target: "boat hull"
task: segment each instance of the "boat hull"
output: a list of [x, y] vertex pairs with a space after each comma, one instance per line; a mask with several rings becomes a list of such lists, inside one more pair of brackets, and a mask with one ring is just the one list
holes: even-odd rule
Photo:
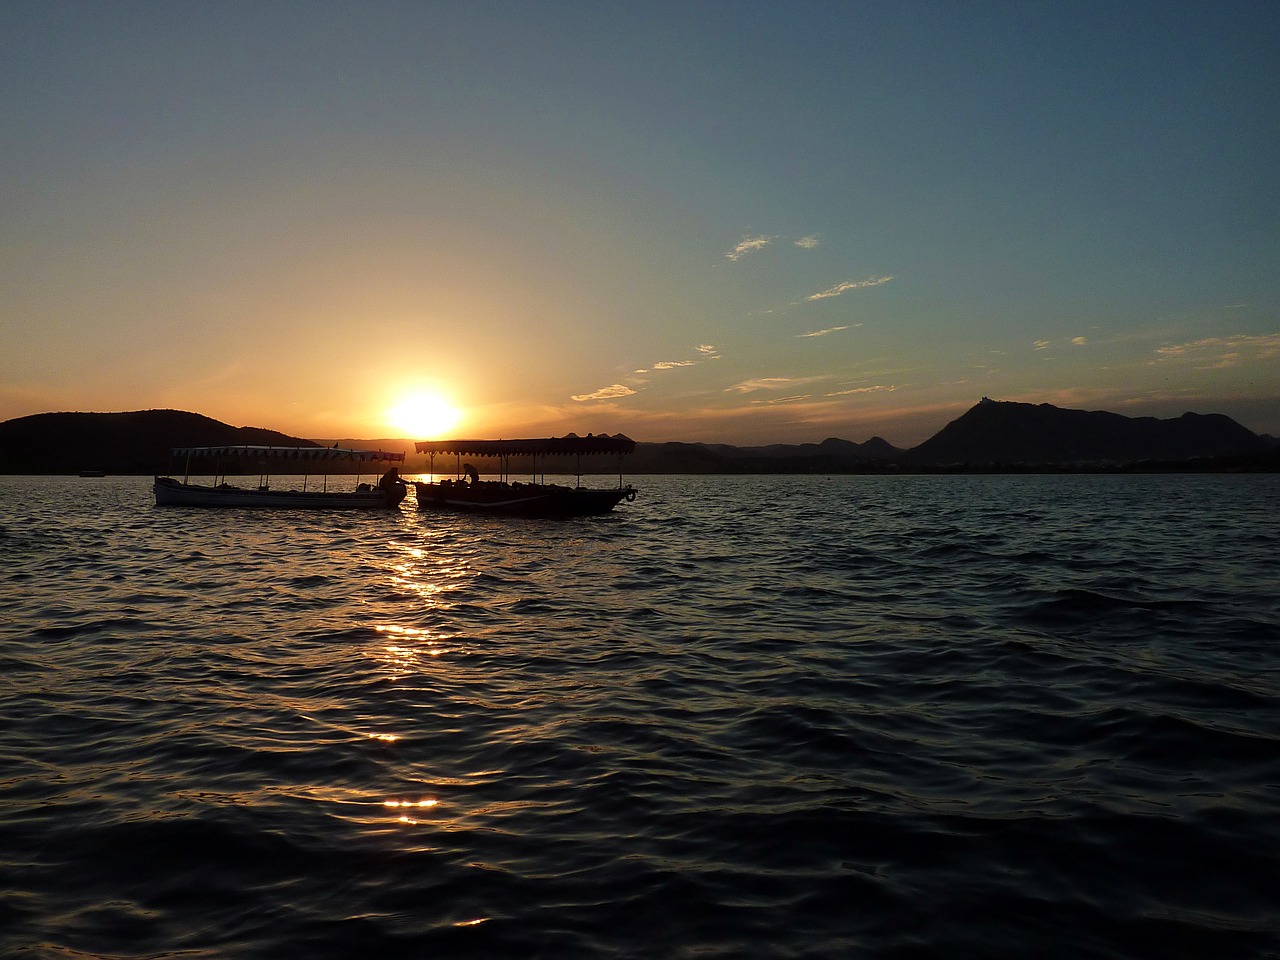
[[574, 517], [608, 513], [622, 500], [635, 500], [636, 491], [631, 487], [604, 490], [566, 487], [554, 485], [489, 482], [467, 484], [445, 481], [433, 483], [415, 482], [417, 501], [420, 510], [445, 510], [529, 517]]
[[268, 490], [248, 489], [224, 485], [213, 487], [182, 483], [171, 478], [156, 477], [154, 489], [157, 506], [182, 506], [293, 509], [395, 509], [406, 496], [406, 487], [402, 484], [394, 485], [389, 492], [376, 488], [366, 491], [337, 492]]

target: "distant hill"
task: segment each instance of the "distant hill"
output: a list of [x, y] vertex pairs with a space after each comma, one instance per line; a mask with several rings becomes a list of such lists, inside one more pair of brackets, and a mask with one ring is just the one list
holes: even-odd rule
[[172, 410], [153, 410], [121, 413], [45, 413], [0, 422], [0, 474], [73, 474], [85, 470], [100, 470], [110, 474], [149, 474], [168, 471], [172, 447], [232, 444], [315, 446], [319, 445], [265, 428], [232, 426], [198, 414]]
[[[983, 400], [921, 445], [903, 452], [877, 436], [861, 444], [836, 438], [812, 443], [743, 447], [703, 443], [639, 443], [622, 468], [628, 474], [880, 473], [902, 471], [1037, 469], [1124, 469], [1140, 463], [1139, 469], [1280, 470], [1280, 447], [1273, 438], [1257, 435], [1225, 416], [1187, 413], [1175, 419], [1131, 418], [1111, 413], [1062, 409], [1049, 405]], [[233, 426], [196, 414], [169, 409], [122, 413], [47, 413], [0, 422], [0, 473], [63, 474], [95, 469], [111, 474], [149, 474], [169, 470], [171, 447], [236, 444], [331, 446], [262, 428]], [[341, 445], [369, 449], [407, 450], [406, 473], [427, 470], [427, 457], [413, 453], [411, 442], [396, 440], [367, 441], [343, 440]], [[604, 475], [618, 470], [613, 458], [583, 458], [581, 469]], [[573, 472], [580, 466], [575, 460], [549, 458], [539, 465], [546, 473]], [[528, 465], [510, 463], [516, 474]]]
[[1131, 418], [1108, 412], [1063, 409], [1051, 405], [993, 401], [986, 398], [925, 442], [907, 452], [902, 461], [909, 465], [967, 464], [972, 466], [996, 464], [1053, 465], [1082, 464], [1130, 464], [1143, 461], [1174, 461], [1265, 454], [1272, 445], [1226, 416], [1187, 413], [1175, 419]]

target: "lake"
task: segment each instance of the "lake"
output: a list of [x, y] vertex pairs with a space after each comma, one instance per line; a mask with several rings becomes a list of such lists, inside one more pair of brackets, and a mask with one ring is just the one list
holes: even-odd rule
[[416, 512], [411, 496], [400, 512], [263, 512], [154, 507], [148, 478], [0, 478], [0, 955], [29, 958], [472, 957], [1275, 957], [1280, 955], [1280, 476], [637, 477], [640, 498], [599, 519], [526, 521]]

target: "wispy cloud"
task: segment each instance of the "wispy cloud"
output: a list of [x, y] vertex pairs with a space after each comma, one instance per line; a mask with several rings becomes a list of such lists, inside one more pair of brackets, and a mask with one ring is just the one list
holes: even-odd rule
[[[810, 384], [827, 380], [828, 376], [810, 376], [806, 377], [763, 377], [746, 380], [725, 388], [724, 393], [745, 394], [760, 391], [775, 391], [800, 389]], [[785, 399], [789, 402], [796, 398], [792, 396]]]
[[811, 395], [795, 395], [777, 398], [758, 399], [749, 401], [754, 404], [769, 405], [787, 404], [810, 399]]
[[774, 238], [769, 236], [744, 237], [730, 253], [725, 254], [725, 258], [731, 261], [737, 261], [748, 254], [762, 249], [770, 243]]
[[[1043, 351], [1053, 346], [1054, 341], [1050, 340], [1043, 339], [1034, 341], [1032, 345], [1034, 350], [1039, 351]], [[1083, 336], [1072, 337], [1068, 342], [1071, 346], [1085, 346], [1087, 343], [1087, 338]]]
[[897, 385], [876, 385], [846, 389], [825, 394], [826, 397], [835, 397], [862, 394], [881, 392], [892, 392], [898, 389]]
[[852, 290], [881, 285], [894, 279], [893, 274], [883, 276], [875, 276], [857, 281], [846, 281], [838, 284], [824, 291], [808, 296], [806, 301], [814, 301], [839, 296]]
[[632, 395], [638, 391], [634, 388], [647, 385], [650, 381], [645, 375], [674, 369], [695, 366], [706, 360], [714, 360], [720, 357], [716, 347], [712, 344], [699, 344], [693, 349], [699, 355], [699, 359], [666, 360], [655, 362], [650, 367], [633, 370], [631, 375], [625, 378], [628, 383], [617, 383], [588, 394], [572, 395], [571, 399], [578, 402], [619, 398]]
[[655, 362], [650, 367], [636, 370], [635, 374], [645, 374], [655, 371], [694, 366], [705, 360], [719, 359], [720, 355], [716, 347], [711, 344], [700, 344], [694, 348], [699, 355], [699, 359], [667, 360]]
[[1280, 333], [1257, 335], [1238, 335], [1208, 338], [1186, 343], [1168, 345], [1158, 348], [1156, 361], [1191, 362], [1199, 369], [1226, 369], [1251, 360], [1271, 359], [1280, 356]]
[[842, 325], [815, 331], [798, 334], [795, 336], [798, 338], [809, 338], [826, 336], [832, 333], [840, 332], [849, 329], [849, 325]]
[[784, 388], [795, 381], [790, 378], [758, 378], [741, 382], [726, 388], [725, 392], [747, 393], [760, 390], [774, 390]]
[[636, 391], [622, 384], [615, 384], [598, 390], [592, 393], [572, 396], [571, 399], [578, 402], [618, 398], [633, 395]]
[[[785, 241], [789, 238], [776, 235], [746, 236], [739, 241], [731, 252], [725, 254], [725, 258], [731, 261], [738, 261], [748, 254], [759, 251], [775, 241]], [[803, 250], [811, 250], [820, 246], [821, 240], [818, 235], [814, 234], [790, 240], [792, 245]]]

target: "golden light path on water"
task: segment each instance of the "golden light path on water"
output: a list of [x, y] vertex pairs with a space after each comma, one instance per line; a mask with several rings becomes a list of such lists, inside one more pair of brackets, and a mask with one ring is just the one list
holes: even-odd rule
[[[399, 554], [388, 561], [387, 569], [392, 588], [417, 599], [416, 616], [419, 620], [445, 614], [454, 607], [449, 596], [474, 577], [474, 572], [466, 561], [417, 545], [399, 543], [394, 546]], [[370, 653], [388, 682], [398, 682], [419, 676], [429, 665], [461, 650], [454, 635], [428, 627], [383, 622], [374, 626], [382, 641], [374, 646]], [[417, 798], [389, 798], [382, 801], [383, 808], [393, 814], [392, 824], [402, 828], [434, 829], [446, 832], [457, 831], [468, 817], [487, 815], [502, 804], [491, 804], [467, 811], [444, 812], [444, 806], [437, 796]], [[458, 928], [478, 927], [493, 919], [487, 915], [453, 921], [451, 926]], [[376, 733], [366, 735], [393, 745], [404, 740], [401, 735]], [[498, 771], [477, 771], [473, 777], [481, 779], [496, 775]], [[462, 787], [470, 784], [463, 781], [453, 781], [443, 786]]]
[[[441, 799], [433, 794], [443, 784], [422, 782], [422, 790], [374, 799], [362, 792], [313, 784], [303, 795], [289, 790], [291, 796], [337, 806], [340, 818], [364, 827], [455, 829]], [[449, 609], [448, 594], [470, 575], [466, 565], [424, 547], [391, 539], [387, 544], [389, 554], [378, 562], [378, 577], [393, 591], [416, 599], [415, 617], [428, 619]], [[431, 662], [458, 650], [451, 636], [437, 629], [391, 622], [373, 624], [379, 640], [368, 645], [365, 655], [372, 660], [373, 672], [379, 682], [395, 683], [420, 676]], [[335, 736], [373, 741], [392, 749], [405, 745], [406, 731], [370, 729], [364, 725], [337, 725], [318, 716], [299, 711], [300, 718], [326, 730], [320, 739]], [[457, 927], [483, 924], [488, 918], [480, 917], [457, 922]], [[371, 815], [369, 811], [374, 806], [384, 815]], [[462, 786], [457, 781], [443, 786]]]

